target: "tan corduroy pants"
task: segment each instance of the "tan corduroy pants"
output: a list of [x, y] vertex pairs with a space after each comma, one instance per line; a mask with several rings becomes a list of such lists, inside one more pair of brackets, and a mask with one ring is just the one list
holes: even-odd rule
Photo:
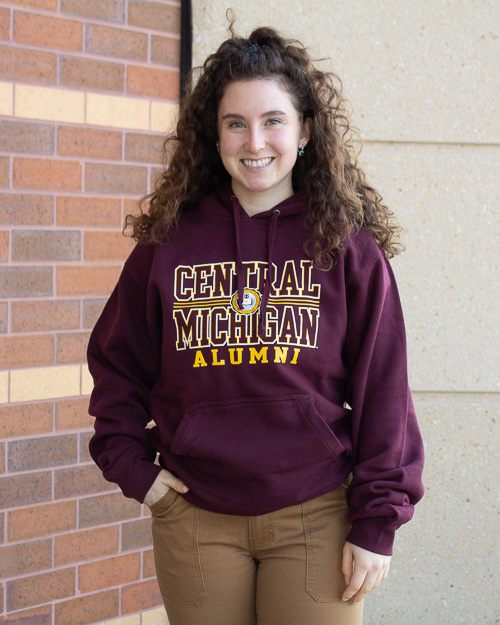
[[173, 490], [169, 490], [164, 497], [152, 506], [154, 552], [159, 585], [171, 625], [361, 625], [363, 605], [356, 606], [340, 601], [345, 585], [341, 568], [342, 550], [349, 528], [344, 486], [330, 492], [300, 505], [293, 506], [268, 514], [252, 517], [225, 515], [206, 511], [189, 503]]

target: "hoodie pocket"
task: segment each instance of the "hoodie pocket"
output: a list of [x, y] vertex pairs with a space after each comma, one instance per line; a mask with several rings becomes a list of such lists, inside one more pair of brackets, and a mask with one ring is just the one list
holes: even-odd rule
[[189, 407], [176, 431], [170, 450], [175, 454], [200, 460], [213, 476], [228, 480], [255, 478], [288, 472], [337, 459], [346, 450], [317, 411], [309, 395], [293, 395], [244, 398], [194, 404]]

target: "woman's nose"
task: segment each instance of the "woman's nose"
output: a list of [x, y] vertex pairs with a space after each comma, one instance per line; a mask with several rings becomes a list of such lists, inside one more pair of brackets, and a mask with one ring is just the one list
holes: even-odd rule
[[254, 129], [249, 129], [247, 137], [247, 149], [255, 153], [261, 151], [265, 146], [265, 142], [263, 134], [261, 129], [258, 128]]

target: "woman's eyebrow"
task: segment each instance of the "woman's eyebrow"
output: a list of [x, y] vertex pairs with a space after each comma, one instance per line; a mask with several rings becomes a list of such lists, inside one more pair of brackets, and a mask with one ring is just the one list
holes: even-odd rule
[[[272, 110], [274, 111], [269, 111], [262, 114], [261, 118], [278, 115], [285, 116], [287, 115], [287, 113], [283, 111], [277, 110]], [[244, 116], [234, 113], [228, 113], [224, 115], [223, 115], [221, 119], [223, 120], [231, 118], [231, 119], [235, 119], [244, 120], [245, 118]]]

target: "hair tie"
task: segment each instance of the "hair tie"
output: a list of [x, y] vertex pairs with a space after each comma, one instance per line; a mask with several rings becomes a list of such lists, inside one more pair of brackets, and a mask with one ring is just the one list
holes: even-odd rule
[[260, 51], [260, 45], [256, 43], [253, 43], [248, 46], [248, 51], [251, 52], [257, 52], [259, 49]]

